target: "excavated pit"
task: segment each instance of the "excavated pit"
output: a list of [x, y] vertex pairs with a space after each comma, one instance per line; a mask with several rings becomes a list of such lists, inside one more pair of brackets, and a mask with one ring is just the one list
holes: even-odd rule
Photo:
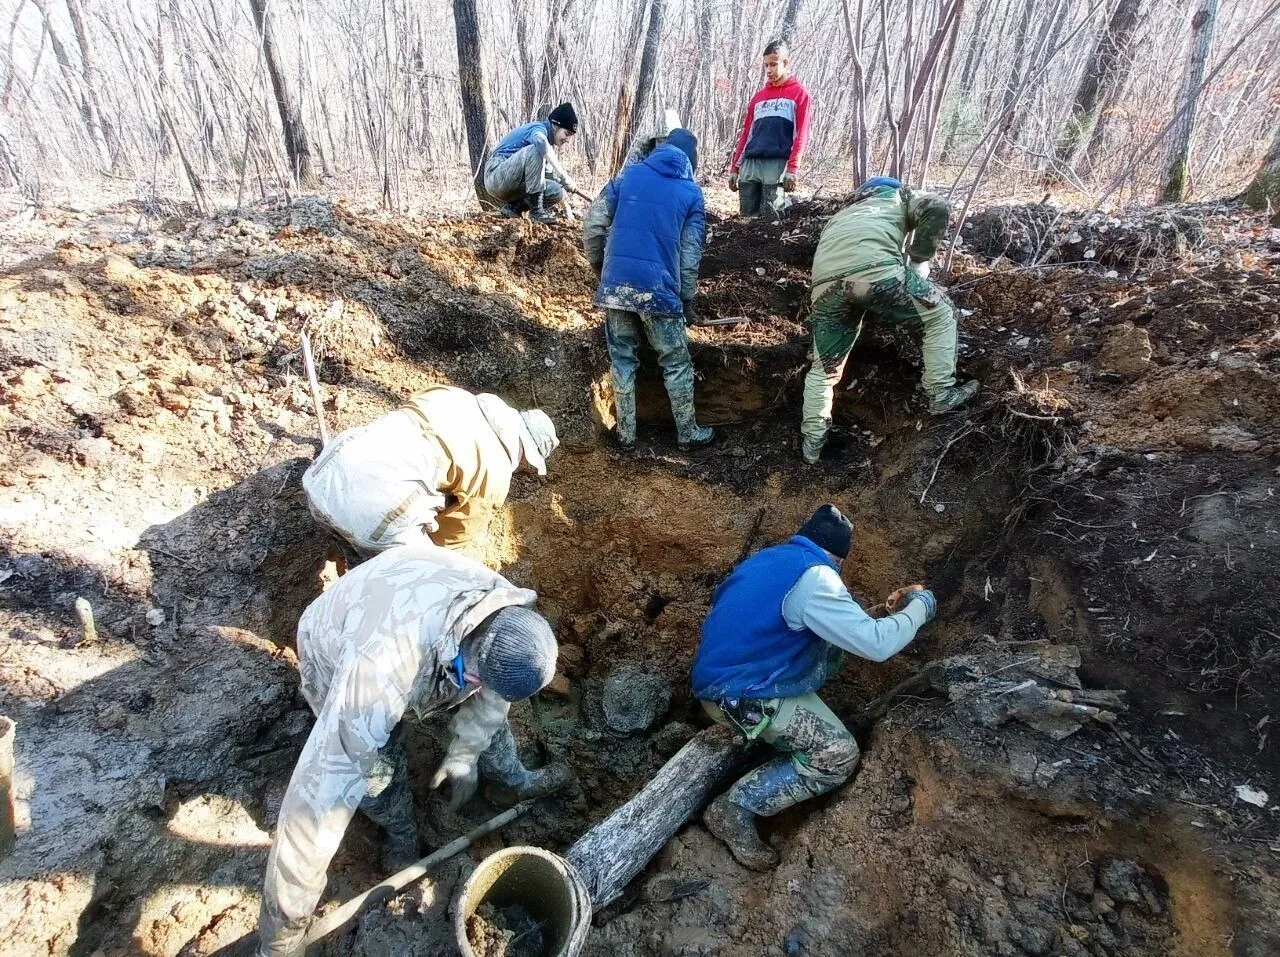
[[[1047, 639], [1081, 646], [1086, 683], [1129, 690], [1134, 705], [1115, 732], [1098, 727], [1055, 742], [1026, 728], [970, 726], [940, 697], [909, 698], [863, 736], [864, 760], [852, 785], [765, 824], [784, 861], [772, 875], [745, 872], [698, 823], [684, 828], [619, 901], [598, 915], [586, 954], [1270, 954], [1276, 949], [1275, 814], [1232, 799], [1236, 783], [1280, 793], [1266, 718], [1277, 711], [1277, 516], [1274, 501], [1280, 347], [1271, 265], [1182, 267], [1145, 286], [1065, 269], [1019, 273], [963, 261], [954, 291], [965, 316], [962, 364], [985, 388], [971, 415], [931, 421], [914, 391], [919, 349], [898, 329], [869, 329], [837, 394], [837, 437], [820, 468], [802, 468], [795, 455], [807, 262], [823, 211], [803, 208], [761, 235], [733, 221], [713, 222], [699, 312], [746, 323], [691, 328], [700, 417], [723, 431], [711, 449], [678, 451], [655, 362], [642, 374], [640, 445], [629, 455], [612, 447], [604, 343], [590, 306], [591, 276], [568, 228], [489, 222], [399, 223], [337, 207], [330, 229], [299, 228], [285, 211], [132, 236], [113, 218], [47, 224], [43, 244], [0, 278], [10, 493], [0, 590], [10, 642], [3, 709], [19, 722], [19, 852], [0, 866], [0, 937], [23, 953], [224, 954], [252, 927], [270, 828], [311, 717], [296, 691], [292, 628], [315, 593], [330, 541], [309, 519], [298, 480], [317, 444], [294, 345], [304, 323], [319, 347], [331, 429], [365, 422], [428, 383], [446, 381], [549, 410], [563, 435], [545, 482], [521, 476], [479, 556], [538, 593], [563, 645], [555, 689], [512, 713], [528, 761], [569, 760], [578, 784], [472, 850], [472, 861], [511, 843], [562, 851], [639, 787], [705, 721], [687, 689], [688, 667], [713, 586], [749, 551], [788, 536], [820, 501], [836, 501], [857, 523], [845, 581], [866, 605], [907, 581], [927, 580], [943, 602], [938, 620], [910, 650], [881, 666], [851, 661], [823, 695], [845, 717], [929, 660], [991, 643]], [[317, 949], [320, 954], [450, 953], [449, 899], [472, 866], [464, 857]], [[447, 730], [430, 723], [409, 729], [410, 759], [424, 844], [437, 847], [491, 814], [497, 793], [456, 815], [426, 786]], [[619, 668], [638, 668], [670, 688], [648, 729], [618, 734], [605, 715], [605, 683]], [[332, 863], [326, 902], [343, 900], [379, 880], [377, 830], [357, 818]], [[101, 638], [83, 641], [71, 607], [78, 596], [93, 603]]]

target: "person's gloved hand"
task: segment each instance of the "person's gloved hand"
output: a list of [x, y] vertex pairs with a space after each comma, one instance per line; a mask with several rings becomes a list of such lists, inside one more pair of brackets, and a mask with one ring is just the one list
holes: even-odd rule
[[735, 172], [730, 175], [728, 183], [729, 189], [734, 192], [739, 191], [739, 178], [738, 173]]
[[572, 176], [565, 174], [562, 185], [565, 187], [566, 191], [572, 192], [578, 189], [576, 181]]
[[912, 270], [923, 279], [928, 280], [930, 275], [930, 263], [927, 259], [923, 261], [913, 262], [911, 266]]
[[447, 779], [450, 783], [450, 793], [449, 806], [456, 811], [474, 795], [478, 782], [478, 769], [474, 763], [446, 759], [433, 775], [429, 785], [433, 789], [438, 789]]
[[906, 595], [902, 602], [902, 611], [911, 602], [918, 599], [924, 603], [926, 608], [926, 623], [932, 620], [936, 617], [937, 607], [937, 602], [935, 596], [930, 590], [916, 586], [919, 590], [913, 591]]
[[797, 182], [796, 175], [792, 172], [788, 171], [782, 176], [781, 185], [784, 192], [791, 193], [795, 191], [797, 186]]

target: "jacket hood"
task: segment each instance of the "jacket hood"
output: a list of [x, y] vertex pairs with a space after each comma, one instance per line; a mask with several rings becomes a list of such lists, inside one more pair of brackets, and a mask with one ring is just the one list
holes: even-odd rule
[[676, 179], [692, 179], [692, 168], [689, 159], [681, 149], [668, 143], [663, 143], [654, 149], [643, 162], [665, 177]]
[[799, 85], [799, 81], [795, 74], [791, 74], [782, 82], [776, 85], [771, 85], [766, 82], [764, 89], [772, 91], [780, 91]]

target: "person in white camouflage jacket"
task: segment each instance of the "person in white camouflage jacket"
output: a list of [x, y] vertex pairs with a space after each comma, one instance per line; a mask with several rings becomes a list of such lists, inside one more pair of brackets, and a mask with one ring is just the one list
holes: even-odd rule
[[409, 709], [421, 717], [457, 706], [452, 739], [431, 786], [450, 782], [454, 807], [473, 795], [480, 772], [501, 782], [523, 798], [551, 793], [569, 781], [568, 767], [557, 763], [532, 772], [519, 763], [507, 718], [510, 703], [532, 697], [553, 678], [558, 647], [550, 625], [533, 609], [537, 593], [517, 587], [488, 568], [453, 551], [425, 543], [391, 549], [353, 569], [307, 607], [300, 618], [297, 637], [302, 692], [317, 717], [284, 796], [267, 865], [259, 923], [258, 953], [264, 957], [296, 954], [326, 882], [326, 870], [357, 807], [389, 832], [384, 867], [399, 869], [417, 860], [419, 844], [400, 733], [401, 719]]

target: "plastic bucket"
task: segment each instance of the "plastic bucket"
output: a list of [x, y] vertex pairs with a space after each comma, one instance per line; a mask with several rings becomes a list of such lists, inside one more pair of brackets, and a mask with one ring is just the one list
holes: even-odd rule
[[467, 935], [467, 922], [482, 904], [489, 903], [496, 907], [519, 905], [542, 926], [545, 957], [576, 957], [582, 950], [590, 930], [592, 914], [590, 897], [580, 876], [570, 864], [555, 854], [533, 846], [514, 846], [502, 850], [484, 859], [463, 886], [454, 908], [454, 927], [457, 945], [463, 957], [477, 957]]

